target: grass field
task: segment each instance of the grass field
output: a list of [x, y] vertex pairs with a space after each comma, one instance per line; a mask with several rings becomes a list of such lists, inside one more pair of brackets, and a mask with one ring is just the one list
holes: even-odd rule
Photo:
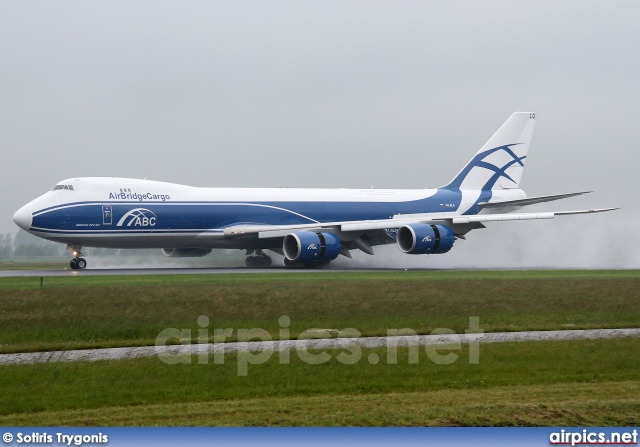
[[224, 364], [199, 364], [194, 357], [192, 364], [167, 365], [155, 358], [108, 362], [43, 364], [0, 367], [0, 382], [3, 386], [0, 402], [0, 425], [387, 425], [638, 425], [640, 421], [640, 338], [606, 340], [514, 343], [482, 345], [479, 364], [469, 364], [467, 352], [461, 352], [458, 361], [448, 365], [433, 364], [423, 352], [418, 364], [408, 364], [406, 349], [401, 350], [398, 363], [389, 366], [385, 361], [372, 366], [366, 359], [372, 352], [385, 359], [386, 350], [364, 350], [361, 361], [350, 366], [336, 361], [336, 351], [328, 363], [312, 365], [300, 361], [293, 352], [290, 364], [281, 365], [276, 355], [262, 365], [251, 365], [247, 377], [237, 376], [237, 356], [228, 354]]
[[[386, 360], [386, 350], [363, 350], [362, 360], [351, 366], [334, 360], [339, 351], [331, 351], [332, 360], [322, 365], [306, 365], [292, 352], [292, 364], [280, 365], [277, 353], [266, 364], [250, 365], [248, 377], [238, 376], [238, 355], [227, 355], [225, 363], [166, 365], [156, 358], [116, 361], [0, 366], [0, 425], [477, 425], [640, 425], [640, 338], [489, 344], [481, 346], [480, 364], [469, 364], [466, 350], [453, 365], [434, 365], [423, 352], [419, 364], [408, 364], [404, 348], [396, 365], [368, 363], [369, 353]], [[216, 328], [229, 328], [238, 329], [265, 328], [276, 340], [280, 334], [279, 316], [288, 315], [291, 338], [310, 328], [338, 329], [355, 328], [365, 335], [386, 335], [387, 329], [409, 328], [422, 335], [442, 326], [463, 333], [470, 316], [478, 316], [484, 331], [507, 331], [633, 327], [640, 327], [640, 271], [400, 271], [396, 272], [334, 272], [247, 274], [116, 276], [47, 277], [41, 290], [39, 278], [0, 278], [0, 352], [13, 352], [154, 344], [157, 334], [165, 328], [191, 329], [195, 339], [200, 314], [210, 317], [209, 334]]]
[[45, 260], [14, 261], [0, 261], [0, 270], [63, 270], [69, 267], [68, 261], [61, 261], [58, 259], [47, 259]]
[[40, 289], [40, 278], [0, 278], [0, 353], [104, 347], [153, 345], [159, 332], [167, 328], [191, 329], [195, 341], [198, 331], [197, 319], [201, 314], [209, 317], [211, 337], [215, 328], [233, 328], [235, 333], [228, 340], [234, 340], [238, 329], [263, 328], [275, 339], [279, 338], [279, 317], [286, 314], [291, 320], [290, 333], [293, 338], [309, 328], [336, 329], [355, 328], [366, 336], [386, 335], [388, 329], [410, 328], [419, 334], [427, 334], [437, 328], [449, 328], [459, 333], [464, 331], [471, 316], [479, 316], [481, 327], [487, 332], [504, 331], [640, 327], [640, 271], [549, 271], [399, 272], [266, 274], [164, 275], [105, 277], [101, 276], [49, 277], [44, 279], [44, 288]]

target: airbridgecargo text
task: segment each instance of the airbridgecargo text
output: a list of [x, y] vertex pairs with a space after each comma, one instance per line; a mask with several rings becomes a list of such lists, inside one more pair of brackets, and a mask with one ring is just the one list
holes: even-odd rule
[[163, 201], [170, 200], [170, 196], [163, 194], [141, 193], [126, 193], [124, 192], [114, 193], [113, 192], [109, 194], [109, 200], [136, 200], [140, 201], [147, 200], [158, 200]]

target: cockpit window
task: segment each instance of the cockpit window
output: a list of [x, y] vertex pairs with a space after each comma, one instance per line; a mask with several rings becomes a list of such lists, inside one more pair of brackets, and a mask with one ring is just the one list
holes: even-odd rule
[[52, 191], [61, 190], [69, 190], [73, 191], [74, 189], [72, 185], [56, 185], [52, 190]]

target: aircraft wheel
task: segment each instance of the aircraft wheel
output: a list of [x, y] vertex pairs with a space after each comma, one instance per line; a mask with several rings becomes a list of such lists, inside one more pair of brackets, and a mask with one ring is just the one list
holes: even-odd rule
[[80, 269], [79, 268], [79, 267], [76, 259], [72, 259], [71, 261], [70, 259], [70, 268], [74, 270]]
[[325, 268], [329, 266], [329, 261], [305, 261], [307, 262], [299, 261], [292, 261], [285, 258], [284, 263], [285, 267], [292, 268], [301, 268], [310, 269]]
[[78, 269], [85, 269], [87, 265], [87, 263], [85, 259], [83, 258], [78, 258], [76, 263]]
[[312, 261], [308, 262], [304, 262], [303, 266], [307, 269], [317, 269], [328, 268], [329, 264], [330, 261]]
[[250, 256], [245, 259], [246, 266], [251, 268], [260, 267], [269, 267], [272, 265], [272, 261], [270, 257], [266, 256]]

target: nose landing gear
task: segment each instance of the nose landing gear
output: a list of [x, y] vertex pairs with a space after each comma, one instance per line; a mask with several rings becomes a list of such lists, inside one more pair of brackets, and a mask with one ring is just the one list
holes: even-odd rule
[[81, 269], [85, 269], [87, 265], [87, 263], [85, 259], [81, 257], [82, 255], [81, 251], [81, 247], [75, 246], [69, 248], [73, 250], [73, 252], [74, 258], [70, 261], [70, 265], [71, 269], [76, 270]]

